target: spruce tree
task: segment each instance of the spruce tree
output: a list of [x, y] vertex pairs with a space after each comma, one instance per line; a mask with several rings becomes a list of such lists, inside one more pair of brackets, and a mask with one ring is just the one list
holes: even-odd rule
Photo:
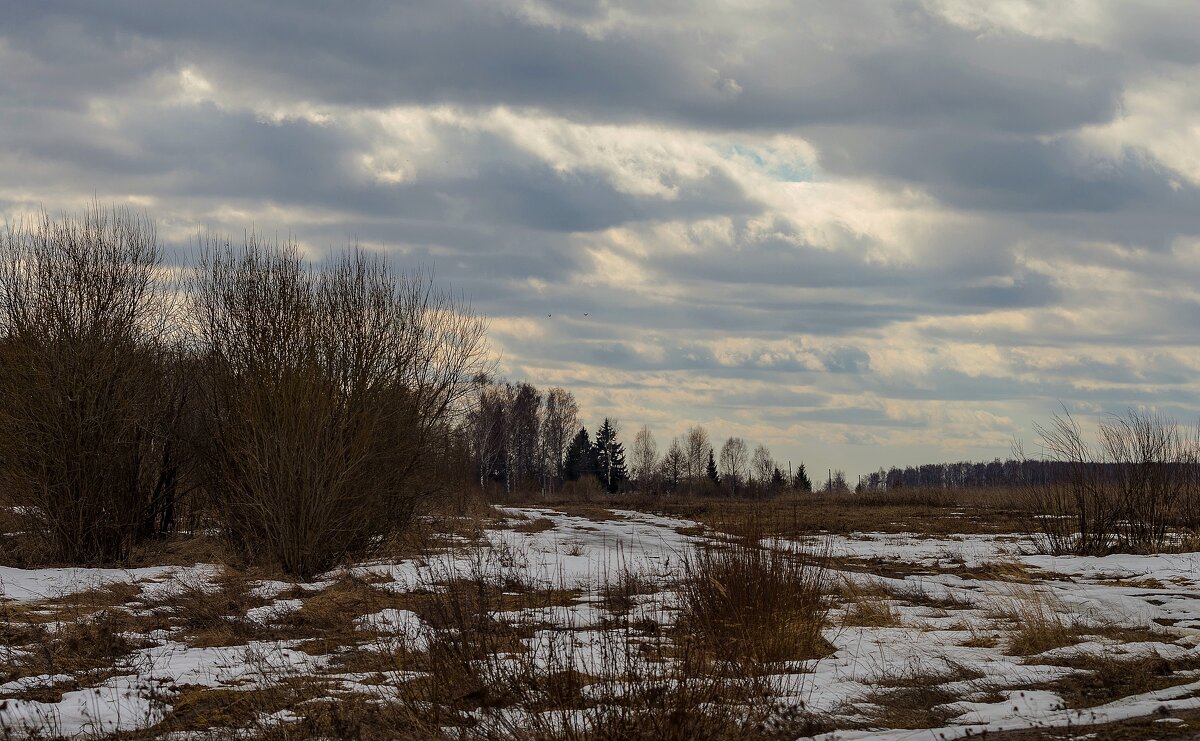
[[781, 470], [777, 466], [773, 472], [770, 482], [770, 487], [773, 492], [778, 492], [784, 489], [786, 485], [786, 479]]
[[719, 475], [712, 448], [710, 446], [708, 457], [706, 472], [708, 479], [714, 483], [719, 483]]
[[806, 471], [805, 465], [801, 462], [795, 474], [793, 485], [797, 491], [812, 492], [812, 484]]
[[595, 444], [596, 472], [602, 483], [610, 493], [615, 493], [628, 478], [625, 461], [625, 453], [622, 444], [617, 440], [615, 428], [612, 424], [610, 419], [606, 417], [601, 427], [597, 433]]
[[586, 475], [594, 474], [596, 470], [592, 443], [589, 435], [585, 427], [581, 427], [579, 431], [568, 446], [565, 457], [564, 468], [564, 479], [570, 481], [575, 481]]

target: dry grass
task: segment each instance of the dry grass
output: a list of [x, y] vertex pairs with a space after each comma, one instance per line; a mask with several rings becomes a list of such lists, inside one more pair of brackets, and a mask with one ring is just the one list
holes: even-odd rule
[[554, 509], [562, 514], [589, 519], [599, 522], [623, 519], [606, 506], [588, 502], [559, 502], [554, 505]]
[[174, 618], [174, 624], [180, 631], [184, 640], [191, 646], [207, 647], [239, 645], [263, 636], [263, 626], [246, 618], [247, 610], [266, 605], [272, 601], [253, 594], [253, 582], [245, 572], [226, 566], [212, 583], [189, 583], [176, 593], [154, 607], [169, 610]]
[[930, 593], [922, 584], [918, 583], [901, 589], [893, 590], [894, 595], [905, 602], [914, 605], [941, 611], [949, 611], [973, 609], [976, 605], [968, 598], [948, 590], [943, 591], [937, 595]]
[[191, 686], [177, 687], [170, 700], [172, 710], [155, 726], [139, 731], [122, 733], [120, 738], [139, 739], [156, 739], [174, 733], [190, 738], [233, 739], [296, 738], [311, 738], [315, 736], [300, 736], [287, 724], [281, 725], [271, 718], [271, 714], [292, 712], [302, 717], [315, 713], [323, 706], [352, 700], [351, 696], [341, 695], [331, 699], [331, 683], [316, 677], [288, 677], [269, 687], [238, 688]]
[[992, 632], [981, 630], [980, 627], [972, 623], [969, 623], [959, 628], [970, 633], [972, 637], [958, 644], [963, 647], [974, 648], [994, 648], [1000, 644], [1001, 640], [1000, 635], [996, 632]]
[[901, 616], [895, 608], [896, 595], [884, 585], [878, 581], [861, 583], [849, 578], [843, 578], [841, 585], [841, 596], [846, 605], [842, 621], [842, 625], [856, 627], [896, 627], [902, 623]]
[[1200, 667], [1200, 663], [1195, 660], [1167, 660], [1154, 651], [1147, 655], [1134, 657], [1112, 653], [1097, 655], [1091, 654], [1057, 660], [1053, 663], [1081, 670], [1043, 686], [1061, 695], [1069, 708], [1087, 708], [1107, 703], [1121, 698], [1195, 681], [1195, 675], [1189, 671]]
[[[956, 714], [950, 704], [964, 700], [965, 695], [984, 691], [986, 687], [978, 682], [983, 678], [979, 673], [961, 666], [951, 666], [948, 671], [938, 673], [926, 671], [913, 667], [879, 677], [875, 682], [875, 687], [863, 698], [872, 705], [864, 712], [872, 724], [886, 728], [921, 729], [942, 727]], [[966, 682], [975, 685], [967, 694], [961, 687], [947, 686]]]
[[723, 660], [761, 662], [814, 658], [828, 653], [830, 647], [821, 634], [827, 623], [827, 575], [823, 565], [810, 563], [794, 554], [768, 547], [753, 539], [741, 539], [724, 546], [699, 545], [683, 562], [681, 583], [678, 588], [681, 606], [678, 622], [680, 633], [697, 641], [709, 652]]
[[[988, 733], [987, 738], [991, 741], [1036, 741], [1047, 738], [1084, 739], [1091, 741], [1166, 741], [1171, 740], [1192, 741], [1200, 735], [1200, 710], [1178, 710], [1168, 711], [1161, 709], [1153, 714], [1121, 721], [1100, 724], [1088, 723], [1086, 716], [1078, 723], [1068, 728], [1054, 729], [1036, 728], [1010, 732]], [[1161, 722], [1168, 718], [1174, 719], [1180, 722]]]
[[[580, 593], [547, 584], [514, 583], [511, 575], [493, 559], [480, 559], [466, 572], [436, 574], [407, 594], [392, 596], [393, 602], [417, 613], [423, 621], [418, 643], [409, 638], [361, 645], [339, 654], [336, 669], [365, 674], [377, 689], [377, 696], [338, 696], [337, 701], [292, 707], [303, 719], [263, 731], [263, 738], [352, 737], [356, 738], [559, 739], [793, 738], [829, 729], [818, 720], [797, 708], [778, 708], [772, 699], [776, 688], [747, 662], [712, 673], [715, 667], [708, 647], [690, 640], [665, 652], [666, 635], [648, 636], [627, 625], [577, 636], [571, 625], [541, 623], [539, 608], [572, 604]], [[346, 580], [324, 592], [327, 609], [352, 614], [379, 608], [376, 585]], [[596, 588], [616, 607], [654, 589], [650, 579], [624, 570]], [[787, 626], [789, 616], [777, 596], [767, 612]], [[779, 584], [810, 586], [815, 578], [809, 566], [803, 582], [780, 580]], [[524, 617], [497, 619], [498, 613], [528, 610]], [[395, 681], [396, 672], [407, 673], [408, 681]], [[591, 663], [578, 665], [581, 649]], [[542, 640], [527, 642], [539, 630]]]
[[1069, 612], [1064, 604], [1052, 594], [1032, 587], [1013, 587], [997, 608], [994, 616], [1012, 622], [1014, 627], [1006, 652], [1011, 655], [1029, 655], [1038, 654], [1052, 649], [1075, 644], [1079, 641], [1078, 632], [1069, 619]]
[[231, 564], [235, 558], [229, 551], [227, 542], [216, 535], [203, 533], [189, 534], [175, 533], [156, 540], [145, 542], [134, 547], [125, 565], [131, 568], [159, 566], [191, 566], [197, 564]]
[[621, 568], [613, 575], [608, 576], [600, 586], [599, 591], [602, 606], [614, 615], [625, 615], [637, 606], [639, 597], [654, 594], [661, 590], [658, 581], [645, 574], [626, 568]]
[[656, 497], [633, 495], [610, 497], [604, 503], [614, 508], [647, 511], [695, 521], [704, 527], [733, 534], [748, 521], [756, 522], [764, 534], [792, 537], [832, 533], [845, 534], [867, 531], [901, 533], [921, 532], [933, 536], [960, 534], [1028, 532], [1030, 525], [1028, 513], [1021, 509], [1017, 492], [1003, 489], [964, 489], [960, 490], [925, 490], [918, 496], [916, 491], [859, 495], [850, 494], [790, 493], [768, 500], [742, 500], [723, 497]]
[[1038, 580], [1033, 571], [1027, 566], [1018, 561], [1001, 558], [973, 567], [956, 569], [948, 571], [963, 579], [975, 579], [979, 580], [1008, 582], [1018, 584], [1032, 584]]
[[513, 531], [518, 533], [531, 534], [543, 532], [553, 529], [555, 525], [553, 521], [547, 518], [538, 518], [534, 520], [527, 520], [512, 527]]
[[126, 608], [140, 593], [138, 586], [128, 583], [118, 583], [32, 603], [13, 603], [0, 601], [0, 645], [10, 650], [0, 652], [0, 684], [24, 677], [43, 675], [68, 675], [72, 677], [47, 688], [42, 694], [55, 699], [64, 691], [88, 686], [114, 672], [113, 666], [136, 650], [149, 644], [141, 637], [152, 631], [169, 628], [169, 620], [164, 616]]
[[135, 637], [146, 629], [144, 622], [118, 609], [105, 610], [62, 623], [54, 630], [32, 625], [8, 630], [6, 635], [16, 641], [9, 647], [26, 649], [21, 653], [9, 654], [7, 659], [0, 662], [0, 684], [24, 677], [61, 674], [75, 676], [99, 670], [108, 671], [120, 660], [147, 644]]

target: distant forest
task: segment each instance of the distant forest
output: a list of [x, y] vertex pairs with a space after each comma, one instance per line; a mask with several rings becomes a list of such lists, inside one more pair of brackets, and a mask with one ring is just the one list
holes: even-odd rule
[[[795, 470], [778, 462], [765, 445], [750, 446], [745, 440], [731, 436], [718, 446], [703, 426], [693, 426], [660, 450], [649, 428], [637, 428], [627, 452], [619, 423], [607, 416], [597, 426], [594, 440], [580, 420], [578, 405], [571, 391], [556, 387], [544, 391], [528, 383], [479, 379], [479, 389], [461, 431], [463, 447], [480, 488], [512, 494], [522, 492], [593, 494], [637, 491], [641, 493], [763, 497], [791, 491], [866, 492], [916, 488], [960, 488], [1045, 486], [1079, 480], [1082, 466], [1091, 480], [1112, 481], [1129, 474], [1129, 460], [1119, 455], [1085, 461], [1062, 455], [1059, 460], [997, 459], [987, 462], [964, 461], [889, 468], [858, 476], [857, 484], [851, 487], [842, 471], [809, 470], [802, 461]], [[1196, 467], [1194, 463], [1181, 460], [1160, 465]]]

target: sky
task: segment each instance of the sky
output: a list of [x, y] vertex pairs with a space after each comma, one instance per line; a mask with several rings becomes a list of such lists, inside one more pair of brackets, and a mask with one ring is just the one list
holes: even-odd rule
[[7, 2], [0, 28], [0, 217], [13, 220], [38, 210], [77, 212], [93, 200], [143, 208], [153, 216], [174, 260], [188, 254], [198, 230], [292, 236], [316, 259], [353, 239], [405, 269], [423, 266], [490, 318], [490, 341], [506, 377], [574, 391], [589, 429], [615, 415], [627, 438], [647, 424], [664, 450], [671, 436], [702, 423], [717, 444], [733, 434], [770, 447], [778, 461], [862, 473], [884, 466], [1007, 456], [1014, 438], [1036, 452], [1034, 425], [1064, 406], [1090, 426], [1106, 413], [1149, 408], [1191, 424], [1200, 412], [1200, 2], [1110, 0], [793, 0], [516, 0], [399, 2], [62, 0], [54, 3]]

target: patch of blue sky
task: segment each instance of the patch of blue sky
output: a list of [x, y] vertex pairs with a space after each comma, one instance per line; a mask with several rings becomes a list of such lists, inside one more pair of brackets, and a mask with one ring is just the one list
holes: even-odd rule
[[791, 153], [768, 146], [757, 147], [734, 143], [717, 145], [714, 148], [723, 158], [749, 163], [773, 179], [782, 182], [808, 182], [818, 180], [819, 174], [813, 165]]

